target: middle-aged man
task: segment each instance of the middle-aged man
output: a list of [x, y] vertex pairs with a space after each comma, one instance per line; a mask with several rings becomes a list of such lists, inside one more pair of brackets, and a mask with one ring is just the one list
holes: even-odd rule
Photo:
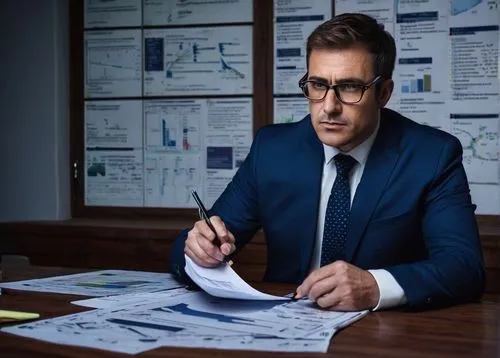
[[459, 303], [477, 299], [482, 293], [485, 279], [483, 259], [467, 180], [462, 163], [462, 150], [459, 140], [445, 132], [418, 124], [385, 107], [393, 90], [392, 75], [396, 52], [394, 39], [369, 16], [358, 14], [341, 14], [317, 27], [309, 37], [307, 44], [307, 72], [299, 84], [309, 101], [310, 114], [297, 123], [266, 126], [257, 132], [248, 156], [230, 183], [210, 211], [211, 220], [222, 243], [219, 248], [212, 243], [215, 236], [204, 221], [198, 221], [177, 238], [171, 253], [171, 271], [184, 278], [184, 253], [201, 266], [212, 267], [219, 265], [222, 259], [247, 243], [261, 227], [266, 233], [268, 258], [264, 280], [299, 284], [295, 298], [307, 296], [323, 308], [341, 310], [381, 309], [403, 305], [417, 309]]

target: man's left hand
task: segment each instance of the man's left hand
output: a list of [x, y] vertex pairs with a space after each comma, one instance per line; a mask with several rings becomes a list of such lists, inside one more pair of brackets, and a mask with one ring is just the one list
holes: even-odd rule
[[320, 307], [331, 310], [346, 311], [355, 311], [367, 309], [371, 309], [377, 306], [380, 295], [377, 283], [373, 276], [369, 272], [343, 261], [336, 261], [336, 262], [326, 265], [315, 270], [309, 275], [297, 289], [295, 298], [299, 299], [306, 296], [317, 303]]

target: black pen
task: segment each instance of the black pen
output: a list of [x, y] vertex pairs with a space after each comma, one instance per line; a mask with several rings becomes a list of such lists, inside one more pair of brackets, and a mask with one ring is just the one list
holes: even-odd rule
[[[214, 227], [209, 218], [208, 213], [206, 209], [198, 195], [196, 191], [193, 188], [192, 193], [192, 195], [195, 201], [199, 208], [200, 217], [204, 220], [211, 230], [215, 235], [213, 242], [214, 245], [220, 248], [222, 244], [221, 240], [220, 240]], [[230, 260], [225, 256], [224, 257], [223, 262], [227, 263], [232, 264], [232, 261]]]

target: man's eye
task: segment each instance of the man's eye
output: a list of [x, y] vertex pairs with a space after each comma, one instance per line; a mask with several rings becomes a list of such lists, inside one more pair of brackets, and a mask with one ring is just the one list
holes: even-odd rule
[[312, 89], [317, 90], [323, 90], [327, 88], [328, 87], [324, 84], [319, 82], [310, 82], [310, 85]]
[[339, 89], [342, 91], [347, 92], [357, 92], [361, 90], [361, 86], [357, 84], [353, 84], [345, 83], [347, 84], [343, 84], [339, 85]]

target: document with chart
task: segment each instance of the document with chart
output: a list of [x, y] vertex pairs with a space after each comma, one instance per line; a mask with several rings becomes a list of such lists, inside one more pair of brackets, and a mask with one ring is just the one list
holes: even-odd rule
[[95, 310], [3, 328], [3, 332], [55, 343], [94, 348], [130, 354], [135, 354], [163, 346], [176, 347], [295, 352], [326, 352], [332, 337], [338, 330], [362, 318], [368, 312], [337, 312], [318, 309], [315, 304], [307, 300], [291, 301], [260, 301], [230, 300], [211, 296], [203, 292], [179, 292], [171, 298], [163, 296], [161, 301], [150, 301], [144, 305], [140, 304]]
[[119, 30], [104, 30], [86, 31], [84, 34], [84, 78], [85, 90], [84, 97], [89, 98], [124, 97], [133, 97], [140, 96], [142, 91], [142, 69], [141, 46], [142, 34], [140, 29], [123, 29]]
[[183, 286], [168, 273], [163, 273], [127, 270], [103, 270], [97, 271], [37, 279], [0, 283], [0, 287], [27, 291], [46, 292], [90, 296], [102, 296], [119, 295], [138, 292], [151, 292], [164, 290]]
[[249, 0], [217, 0], [219, 1], [207, 0], [188, 1], [182, 0], [166, 0], [161, 1], [144, 1], [143, 12], [144, 10], [144, 25], [178, 25], [227, 23], [250, 22], [253, 20], [253, 1]]
[[126, 205], [137, 206], [142, 206], [143, 200], [143, 154], [142, 124], [140, 120], [142, 116], [142, 103], [138, 100], [89, 100], [84, 103], [85, 131], [85, 161], [84, 165], [85, 171], [85, 204], [97, 206], [101, 205], [120, 206]]
[[253, 51], [252, 34], [252, 27], [247, 25], [221, 27], [152, 29], [144, 30], [144, 96], [183, 95], [197, 95], [252, 94], [253, 74], [252, 55]]

